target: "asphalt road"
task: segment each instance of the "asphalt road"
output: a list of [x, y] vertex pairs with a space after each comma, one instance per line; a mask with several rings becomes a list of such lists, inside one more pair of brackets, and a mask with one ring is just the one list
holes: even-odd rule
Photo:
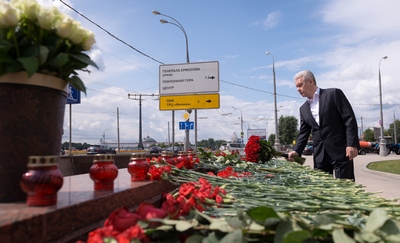
[[[380, 172], [367, 169], [366, 167], [369, 163], [374, 162], [389, 160], [396, 160], [400, 159], [400, 155], [396, 155], [395, 153], [392, 153], [387, 156], [382, 156], [375, 154], [369, 153], [365, 155], [359, 155], [354, 159], [356, 183], [364, 186], [365, 191], [370, 192], [379, 192], [374, 196], [380, 196], [384, 197], [388, 199], [398, 199], [400, 203], [400, 175], [393, 174]], [[305, 165], [309, 166], [313, 168], [313, 155], [308, 155], [306, 156], [302, 156], [306, 158]]]

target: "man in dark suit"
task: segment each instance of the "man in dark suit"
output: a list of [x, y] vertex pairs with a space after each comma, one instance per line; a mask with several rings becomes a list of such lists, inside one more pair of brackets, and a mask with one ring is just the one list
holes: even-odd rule
[[298, 73], [294, 76], [295, 83], [298, 91], [302, 96], [308, 98], [306, 102], [300, 107], [300, 129], [296, 144], [293, 150], [289, 153], [288, 160], [292, 160], [293, 155], [301, 155], [311, 132], [313, 143], [313, 150], [314, 168], [333, 174], [338, 178], [355, 180], [353, 160], [358, 154], [359, 143], [357, 122], [352, 108], [348, 100], [344, 94], [340, 89], [333, 88], [327, 89], [320, 89], [316, 84], [315, 77], [311, 71], [305, 70]]

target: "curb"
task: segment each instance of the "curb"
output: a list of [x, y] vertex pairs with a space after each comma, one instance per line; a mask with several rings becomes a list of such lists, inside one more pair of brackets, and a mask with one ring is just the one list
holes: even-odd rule
[[386, 172], [377, 171], [368, 169], [367, 166], [371, 163], [373, 162], [371, 162], [367, 164], [368, 165], [363, 166], [362, 170], [367, 173], [377, 175], [377, 176], [388, 177], [399, 180], [400, 182], [400, 175]]

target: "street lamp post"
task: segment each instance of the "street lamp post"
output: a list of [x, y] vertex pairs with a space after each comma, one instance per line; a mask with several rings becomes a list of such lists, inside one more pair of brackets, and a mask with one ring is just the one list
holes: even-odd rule
[[389, 57], [385, 56], [381, 58], [379, 62], [379, 87], [380, 105], [380, 124], [381, 128], [380, 133], [380, 146], [379, 155], [382, 156], [386, 156], [388, 155], [386, 145], [386, 141], [384, 137], [384, 133], [383, 118], [382, 99], [382, 93], [381, 82], [381, 78], [380, 65], [382, 60], [387, 58]]
[[[170, 22], [161, 18], [160, 23], [165, 24], [165, 23], [174, 25], [181, 29], [185, 37], [186, 45], [186, 63], [190, 63], [189, 57], [188, 38], [185, 30], [178, 20], [172, 17], [161, 13], [155, 10], [151, 12], [155, 15], [159, 15], [167, 17], [173, 20], [175, 22]], [[185, 138], [184, 151], [188, 151], [191, 146], [190, 147], [189, 134], [189, 129], [185, 129]], [[195, 115], [196, 119], [195, 124], [195, 144], [197, 144], [197, 111], [195, 111]], [[191, 114], [192, 110], [187, 110], [188, 113]], [[174, 111], [172, 111], [173, 116], [174, 118]], [[189, 122], [189, 119], [187, 119], [187, 122]], [[173, 132], [173, 137], [174, 135], [174, 130]], [[173, 142], [174, 144], [174, 140], [173, 138]]]
[[244, 137], [243, 126], [243, 121], [242, 110], [234, 107], [231, 107], [236, 110], [240, 110], [240, 115], [241, 113], [240, 117], [241, 131], [240, 138], [241, 136], [241, 143], [245, 142], [244, 141]]
[[277, 112], [278, 114], [277, 106], [276, 89], [276, 79], [274, 61], [274, 57], [272, 53], [268, 52], [264, 53], [267, 55], [271, 55], [272, 56], [273, 66], [273, 74], [274, 92], [274, 101], [275, 109], [274, 113], [275, 117], [275, 139], [274, 148], [278, 151], [280, 151], [281, 145], [280, 146], [280, 141], [278, 133], [278, 117]]

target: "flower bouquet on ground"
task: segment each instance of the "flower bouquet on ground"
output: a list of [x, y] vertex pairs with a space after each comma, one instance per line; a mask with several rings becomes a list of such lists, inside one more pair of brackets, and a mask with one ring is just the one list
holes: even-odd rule
[[[265, 140], [261, 140], [259, 136], [251, 136], [248, 141], [245, 148], [246, 160], [251, 162], [258, 163], [258, 162], [265, 163], [271, 160], [273, 157], [284, 156], [285, 154], [275, 150], [269, 142]], [[304, 164], [305, 160], [306, 159], [299, 156], [294, 156], [293, 158], [295, 162], [299, 163], [300, 164]]]
[[5, 74], [26, 71], [29, 77], [36, 73], [40, 73], [55, 76], [68, 82], [78, 90], [85, 92], [86, 89], [77, 72], [79, 70], [89, 72], [86, 68], [88, 65], [97, 66], [85, 52], [90, 50], [92, 46], [95, 42], [94, 35], [91, 31], [84, 29], [79, 22], [64, 14], [59, 12], [57, 8], [53, 7], [47, 8], [38, 4], [36, 0], [12, 0], [10, 1], [0, 0], [0, 76]]

